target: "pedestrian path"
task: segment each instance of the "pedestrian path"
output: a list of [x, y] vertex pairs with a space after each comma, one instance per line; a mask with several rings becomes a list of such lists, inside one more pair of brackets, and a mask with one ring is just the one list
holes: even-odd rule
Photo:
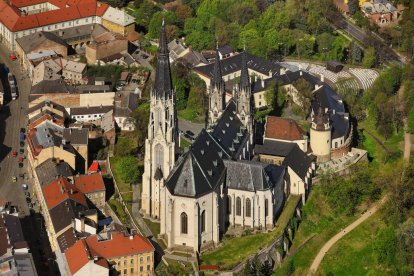
[[309, 270], [308, 276], [309, 275], [315, 275], [318, 269], [320, 264], [322, 261], [324, 257], [333, 245], [339, 240], [358, 226], [374, 214], [385, 201], [386, 197], [384, 197], [380, 202], [364, 213], [356, 220], [338, 233], [327, 242], [323, 246], [313, 261], [313, 262]]

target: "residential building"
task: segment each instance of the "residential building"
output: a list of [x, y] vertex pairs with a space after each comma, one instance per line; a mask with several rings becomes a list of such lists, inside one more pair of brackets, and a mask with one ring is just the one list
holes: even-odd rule
[[13, 51], [16, 47], [16, 39], [23, 37], [27, 35], [37, 33], [43, 31], [52, 31], [81, 26], [93, 23], [101, 23], [101, 19], [109, 6], [96, 0], [65, 0], [61, 1], [57, 0], [33, 0], [11, 1], [0, 0], [0, 34], [7, 47]]
[[72, 120], [76, 120], [78, 122], [92, 122], [99, 123], [103, 116], [105, 114], [114, 109], [113, 105], [104, 106], [100, 105], [102, 106], [98, 106], [74, 107], [70, 108], [70, 117]]
[[105, 204], [106, 200], [106, 190], [104, 182], [101, 173], [93, 173], [91, 174], [81, 175], [77, 175], [73, 177], [74, 185], [91, 201], [93, 205], [104, 213]]
[[118, 54], [122, 56], [120, 53], [128, 50], [128, 40], [123, 36], [119, 34], [115, 33], [105, 33], [96, 37], [95, 37], [94, 41], [87, 45], [86, 46], [86, 52], [85, 52], [88, 65], [89, 64], [95, 64], [102, 59], [105, 63], [105, 59]]
[[27, 115], [30, 123], [31, 122], [32, 122], [40, 116], [47, 114], [51, 115], [53, 117], [52, 121], [55, 120], [59, 120], [63, 122], [68, 118], [68, 114], [66, 110], [63, 106], [56, 103], [52, 101], [43, 101], [36, 105], [31, 106], [27, 111]]
[[65, 128], [63, 131], [62, 140], [62, 144], [64, 147], [69, 145], [73, 147], [75, 154], [75, 163], [76, 171], [80, 173], [86, 173], [89, 164], [88, 153], [88, 142], [89, 144], [88, 135], [88, 129], [84, 128]]
[[292, 119], [273, 116], [267, 116], [266, 119], [264, 135], [264, 139], [267, 140], [283, 141], [285, 142], [296, 143], [303, 152], [307, 153], [308, 143], [308, 138], [306, 134], [296, 121]]
[[114, 118], [117, 125], [121, 130], [126, 131], [131, 131], [135, 130], [135, 121], [132, 116], [132, 112], [138, 107], [138, 95], [133, 93], [132, 91], [120, 91], [116, 92], [114, 112]]
[[12, 214], [0, 213], [0, 274], [5, 276], [24, 275], [38, 276], [32, 255], [29, 251], [29, 247], [24, 237], [19, 217], [17, 213]]
[[371, 21], [376, 24], [380, 26], [399, 20], [400, 14], [396, 7], [387, 0], [373, 0], [369, 2], [365, 2], [361, 7], [361, 10], [366, 17]]
[[135, 18], [124, 11], [113, 7], [109, 6], [105, 13], [102, 17], [102, 25], [110, 31], [116, 33], [126, 36], [135, 32]]

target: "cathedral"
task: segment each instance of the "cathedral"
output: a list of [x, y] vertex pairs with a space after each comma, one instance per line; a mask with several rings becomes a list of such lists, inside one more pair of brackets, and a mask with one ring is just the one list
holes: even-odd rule
[[148, 126], [148, 137], [145, 144], [145, 170], [143, 175], [142, 206], [141, 212], [145, 216], [160, 221], [160, 236], [166, 241], [168, 248], [184, 247], [194, 252], [199, 252], [220, 242], [221, 238], [229, 227], [245, 227], [253, 229], [272, 229], [289, 193], [289, 179], [287, 166], [270, 164], [253, 161], [255, 125], [253, 115], [252, 90], [245, 52], [242, 53], [242, 65], [239, 82], [235, 87], [232, 98], [226, 102], [225, 97], [225, 85], [222, 75], [221, 62], [217, 51], [214, 67], [214, 71], [208, 88], [209, 98], [208, 127], [202, 130], [189, 149], [178, 157], [178, 138], [177, 115], [175, 104], [175, 93], [172, 83], [165, 25], [161, 31], [155, 81], [151, 96], [150, 107], [150, 118]]

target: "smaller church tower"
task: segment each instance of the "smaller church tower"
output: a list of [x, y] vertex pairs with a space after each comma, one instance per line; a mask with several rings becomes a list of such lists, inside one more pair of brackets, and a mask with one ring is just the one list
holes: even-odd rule
[[209, 92], [209, 115], [208, 122], [210, 127], [215, 124], [222, 114], [225, 108], [225, 89], [224, 82], [222, 78], [221, 64], [218, 49], [216, 49], [216, 54], [214, 67], [213, 76], [210, 81]]
[[331, 127], [328, 114], [320, 106], [316, 115], [315, 113], [312, 120], [312, 124], [310, 130], [310, 143], [313, 153], [317, 158], [317, 162], [326, 162], [330, 160], [331, 156]]
[[236, 98], [237, 111], [237, 115], [250, 134], [250, 144], [254, 143], [253, 142], [253, 117], [252, 96], [250, 78], [248, 71], [247, 62], [247, 55], [245, 51], [241, 54], [242, 56], [242, 65], [240, 79], [236, 92], [235, 98]]

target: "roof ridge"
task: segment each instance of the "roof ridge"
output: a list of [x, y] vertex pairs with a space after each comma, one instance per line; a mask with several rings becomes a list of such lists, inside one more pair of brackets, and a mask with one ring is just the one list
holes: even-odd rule
[[208, 184], [209, 184], [210, 188], [214, 188], [213, 187], [209, 180], [204, 171], [201, 167], [201, 166], [198, 161], [196, 157], [194, 155], [195, 162], [196, 162], [198, 167], [202, 173]]

